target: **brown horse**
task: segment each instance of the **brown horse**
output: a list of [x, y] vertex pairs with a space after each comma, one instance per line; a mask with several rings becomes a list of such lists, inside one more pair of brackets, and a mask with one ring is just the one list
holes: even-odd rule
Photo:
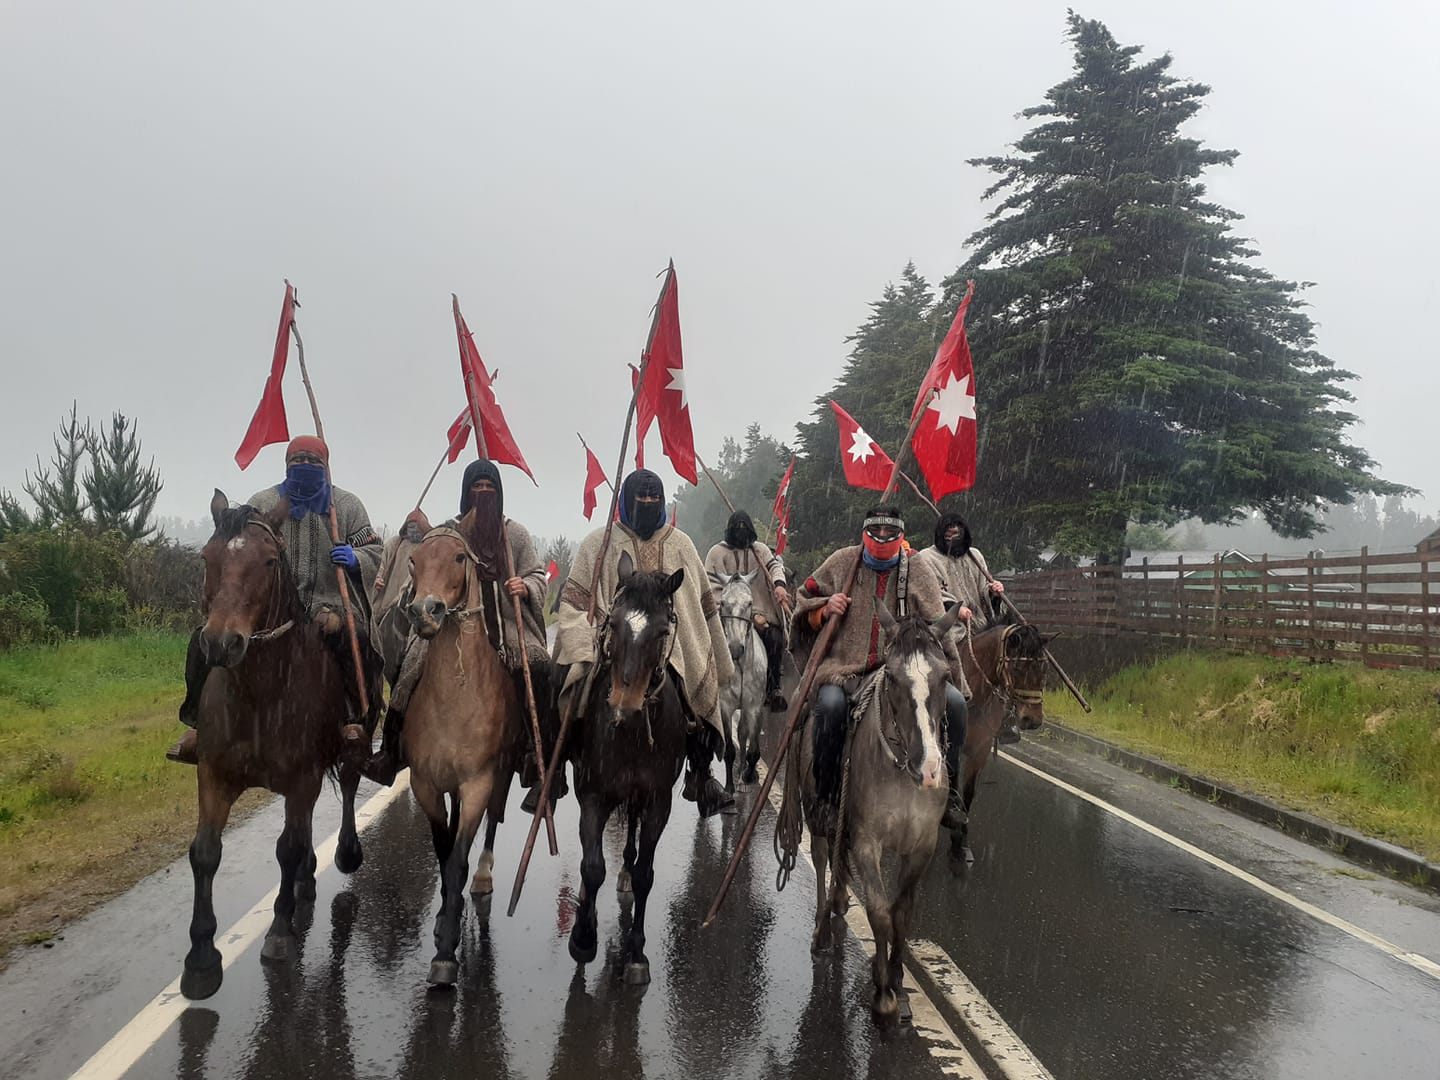
[[1044, 648], [1056, 635], [1042, 635], [1032, 624], [995, 626], [959, 643], [959, 651], [971, 692], [962, 781], [963, 807], [967, 821], [951, 834], [951, 857], [971, 864], [975, 860], [968, 841], [968, 815], [973, 802], [978, 777], [995, 750], [998, 741], [1005, 741], [1001, 733], [1007, 715], [1013, 712], [1021, 730], [1038, 730], [1044, 723], [1042, 691], [1046, 664]]
[[435, 950], [428, 981], [437, 986], [452, 986], [458, 978], [458, 946], [469, 855], [483, 814], [489, 813], [485, 846], [471, 891], [479, 897], [491, 894], [495, 830], [503, 815], [514, 770], [524, 752], [527, 729], [521, 716], [511, 677], [485, 631], [477, 557], [467, 539], [473, 511], [459, 522], [459, 530], [442, 526], [429, 532], [411, 556], [414, 599], [408, 613], [417, 633], [429, 646], [406, 715], [402, 738], [414, 796], [429, 819], [440, 872], [442, 901], [435, 925]]
[[[336, 867], [350, 874], [364, 859], [355, 828], [354, 799], [359, 780], [358, 767], [338, 764], [342, 750], [341, 727], [349, 719], [343, 669], [308, 616], [288, 563], [279, 529], [290, 509], [285, 499], [266, 516], [247, 506], [232, 507], [218, 489], [210, 505], [216, 530], [202, 552], [205, 564], [201, 645], [213, 667], [200, 696], [198, 726], [198, 828], [189, 853], [195, 885], [194, 907], [180, 991], [189, 999], [204, 999], [217, 992], [223, 977], [220, 955], [214, 943], [213, 881], [221, 860], [221, 836], [234, 801], [249, 787], [264, 787], [285, 799], [285, 825], [275, 848], [282, 878], [261, 955], [267, 961], [286, 961], [294, 955], [295, 937], [292, 922], [297, 900], [314, 899], [316, 862], [312, 836], [313, 809], [326, 774], [338, 774], [343, 802], [342, 828], [336, 855]], [[372, 680], [371, 696], [380, 693], [379, 680]]]

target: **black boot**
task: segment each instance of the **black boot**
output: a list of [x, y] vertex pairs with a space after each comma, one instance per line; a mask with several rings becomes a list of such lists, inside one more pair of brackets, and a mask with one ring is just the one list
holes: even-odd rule
[[198, 710], [200, 696], [212, 666], [208, 663], [200, 644], [200, 629], [196, 628], [189, 640], [185, 661], [185, 696], [179, 709], [179, 720], [189, 728], [165, 753], [167, 760], [181, 764], [198, 765], [198, 741], [195, 729], [199, 719]]
[[781, 690], [784, 638], [783, 632], [777, 627], [767, 626], [761, 637], [767, 652], [767, 675], [766, 698], [769, 709], [773, 712], [784, 712], [789, 706]]
[[706, 818], [724, 811], [733, 811], [735, 799], [711, 773], [711, 762], [716, 755], [710, 743], [714, 731], [702, 723], [697, 730], [687, 735], [687, 759], [688, 765], [682, 795], [686, 800], [695, 801], [701, 818]]
[[968, 703], [955, 686], [946, 686], [946, 718], [947, 728], [946, 761], [949, 783], [946, 807], [941, 820], [942, 826], [953, 831], [963, 828], [968, 821], [963, 802], [962, 779], [965, 741], [968, 733]]
[[390, 707], [385, 716], [380, 750], [371, 755], [362, 767], [362, 775], [374, 782], [388, 787], [392, 785], [400, 769], [406, 766], [400, 737], [404, 722], [404, 712]]

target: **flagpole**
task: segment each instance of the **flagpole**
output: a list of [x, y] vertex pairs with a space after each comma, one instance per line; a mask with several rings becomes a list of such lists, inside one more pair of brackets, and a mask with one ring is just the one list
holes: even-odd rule
[[420, 509], [424, 499], [428, 494], [435, 480], [449, 457], [450, 449], [448, 445], [446, 451], [441, 456], [415, 504], [415, 509]]
[[[612, 491], [612, 499], [599, 552], [593, 566], [587, 620], [594, 628], [599, 588], [599, 578], [610, 543], [620, 495], [620, 477], [623, 472], [639, 398], [644, 386], [664, 294], [674, 273], [673, 259], [664, 273], [665, 278], [653, 313], [651, 326], [627, 413]], [[547, 804], [549, 791], [560, 763], [569, 729], [580, 706], [589, 697], [600, 666], [597, 637], [592, 646], [592, 658], [583, 683], [571, 696], [564, 712], [552, 755], [543, 777], [537, 810]], [[534, 816], [518, 868], [506, 916], [513, 916], [519, 901], [538, 832], [538, 816]]]
[[[519, 597], [510, 593], [527, 704], [531, 723], [531, 731], [537, 765], [543, 760], [544, 754], [528, 654], [522, 608]], [[457, 296], [451, 293], [460, 345], [463, 372], [465, 377], [468, 403], [479, 459], [488, 459], [488, 449], [479, 411], [478, 386], [466, 353]], [[543, 797], [536, 811], [535, 824], [543, 817], [546, 824], [549, 849], [552, 857], [558, 856], [558, 844], [551, 809]], [[505, 555], [508, 580], [517, 577], [514, 558], [504, 521], [502, 521], [502, 545]], [[503, 626], [500, 633], [503, 645]]]
[[696, 456], [696, 461], [700, 465], [732, 515], [737, 511], [735, 507], [721, 486], [714, 474], [699, 455], [697, 451]]
[[[335, 571], [346, 629], [350, 643], [362, 717], [368, 717], [370, 707], [361, 654], [346, 573], [338, 564]], [[317, 436], [323, 442], [325, 437], [317, 402], [309, 376], [305, 358], [303, 340], [298, 329], [298, 321], [292, 316], [289, 329], [297, 345], [297, 357]], [[341, 544], [329, 463], [327, 452], [325, 466], [327, 484], [332, 487], [328, 514], [332, 544], [337, 547]], [[291, 288], [289, 281], [285, 279], [286, 288]]]
[[[762, 811], [768, 804], [769, 792], [782, 766], [800, 717], [815, 682], [819, 666], [827, 655], [844, 616], [832, 616], [824, 621], [818, 638], [811, 652], [798, 691], [792, 699], [786, 725], [777, 748], [774, 762], [770, 766], [752, 803], [752, 807], [718, 890], [701, 928], [710, 926], [718, 915], [746, 850], [750, 844]], [[902, 463], [914, 437], [929, 401], [935, 392], [932, 387], [915, 411], [906, 437], [894, 460], [890, 478], [880, 500], [882, 504], [892, 497], [898, 485]], [[848, 597], [853, 590], [862, 562], [863, 544], [851, 565], [842, 593]]]
[[914, 493], [918, 497], [940, 517], [941, 513], [936, 503], [926, 496], [907, 473], [902, 472], [901, 476]]
[[[591, 452], [586, 441], [580, 433], [576, 432], [577, 436], [583, 447], [587, 452]], [[613, 492], [615, 489], [614, 484], [612, 484], [608, 476], [605, 479], [605, 483]]]

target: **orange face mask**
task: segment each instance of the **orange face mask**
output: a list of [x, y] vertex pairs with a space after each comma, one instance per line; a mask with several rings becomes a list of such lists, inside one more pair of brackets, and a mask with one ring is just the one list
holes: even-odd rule
[[875, 539], [867, 533], [863, 535], [863, 543], [865, 551], [874, 560], [880, 562], [888, 562], [896, 558], [901, 552], [903, 541], [903, 537], [898, 536], [891, 540], [881, 541]]

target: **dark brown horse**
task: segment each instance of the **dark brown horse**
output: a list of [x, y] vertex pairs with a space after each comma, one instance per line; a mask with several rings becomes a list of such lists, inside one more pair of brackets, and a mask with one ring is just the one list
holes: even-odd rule
[[[234, 801], [249, 787], [263, 787], [285, 798], [285, 825], [275, 848], [282, 878], [261, 955], [268, 962], [292, 958], [296, 942], [292, 921], [298, 899], [314, 899], [316, 862], [312, 834], [313, 809], [327, 773], [339, 775], [344, 815], [335, 862], [346, 874], [358, 869], [364, 856], [355, 830], [354, 801], [360, 774], [355, 765], [340, 766], [342, 726], [349, 718], [343, 669], [308, 616], [287, 560], [279, 529], [290, 509], [286, 500], [265, 516], [248, 506], [230, 507], [226, 496], [217, 490], [210, 506], [216, 530], [202, 552], [205, 564], [201, 645], [213, 667], [200, 696], [198, 726], [198, 827], [189, 855], [196, 886], [188, 952], [180, 987], [186, 998], [203, 999], [215, 994], [222, 982], [221, 957], [214, 943], [213, 881], [221, 860], [221, 836]], [[379, 680], [372, 680], [370, 695], [379, 695]]]
[[458, 978], [457, 949], [469, 854], [482, 817], [489, 813], [485, 846], [471, 891], [481, 898], [492, 892], [493, 845], [516, 765], [524, 751], [527, 735], [510, 676], [486, 633], [476, 555], [468, 539], [472, 525], [473, 510], [454, 528], [443, 527], [430, 531], [411, 556], [414, 599], [408, 613], [418, 635], [429, 643], [422, 670], [407, 711], [402, 736], [414, 796], [429, 819], [440, 872], [442, 901], [435, 925], [436, 952], [428, 978], [433, 985], [452, 986]]
[[951, 834], [951, 857], [969, 863], [975, 860], [968, 841], [968, 815], [973, 802], [978, 777], [995, 750], [1008, 714], [1013, 713], [1021, 730], [1038, 730], [1044, 723], [1042, 691], [1046, 666], [1044, 648], [1056, 635], [1043, 635], [1032, 625], [1008, 625], [989, 628], [958, 647], [971, 693], [962, 780], [963, 805], [967, 822]]
[[581, 964], [595, 959], [598, 944], [596, 900], [605, 876], [603, 833], [611, 814], [623, 804], [629, 820], [620, 887], [622, 895], [633, 891], [633, 917], [621, 955], [626, 983], [641, 985], [650, 981], [644, 929], [646, 905], [654, 880], [654, 855], [671, 811], [672, 790], [686, 759], [686, 721], [678, 690], [668, 666], [668, 650], [675, 637], [673, 597], [683, 582], [683, 568], [671, 574], [635, 572], [628, 551], [619, 560], [619, 586], [605, 628], [605, 645], [581, 726], [573, 742], [576, 788], [581, 810], [582, 890], [569, 945], [571, 957]]

